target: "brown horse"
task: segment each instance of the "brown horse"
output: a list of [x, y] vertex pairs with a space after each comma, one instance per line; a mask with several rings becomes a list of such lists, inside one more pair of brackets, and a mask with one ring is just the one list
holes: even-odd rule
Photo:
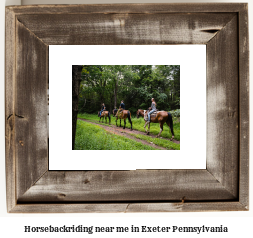
[[137, 118], [139, 118], [139, 116], [145, 117], [144, 116], [144, 110], [142, 109], [138, 109], [136, 115]]
[[113, 111], [113, 116], [117, 117], [116, 118], [116, 126], [118, 126], [117, 124], [117, 120], [120, 119], [120, 128], [121, 126], [121, 119], [125, 120], [124, 121], [124, 125], [123, 129], [125, 129], [126, 121], [126, 119], [127, 117], [131, 125], [131, 131], [132, 129], [131, 113], [131, 112], [127, 110], [122, 110], [122, 111], [115, 109]]
[[[107, 124], [107, 116], [109, 119], [109, 126], [111, 121], [110, 112], [108, 111], [103, 111], [101, 114], [101, 116], [99, 120], [99, 123], [102, 117], [102, 124], [104, 121], [104, 117]], [[100, 114], [100, 111], [98, 111], [98, 118]]]
[[[158, 135], [155, 137], [159, 137], [163, 130], [163, 126], [165, 122], [169, 127], [171, 131], [172, 135], [172, 139], [174, 138], [173, 123], [172, 116], [170, 112], [162, 111], [158, 111], [155, 116], [151, 114], [150, 119], [152, 123], [159, 123], [160, 125], [160, 131]], [[151, 122], [147, 121], [148, 111], [144, 110], [144, 119], [146, 122], [144, 126], [145, 131], [149, 134], [150, 127], [150, 123]], [[147, 123], [148, 125], [148, 132], [146, 129]]]

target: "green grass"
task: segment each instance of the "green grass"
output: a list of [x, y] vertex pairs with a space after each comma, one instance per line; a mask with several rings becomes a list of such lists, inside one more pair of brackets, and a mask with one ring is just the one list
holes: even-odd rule
[[144, 140], [148, 142], [152, 142], [156, 145], [169, 149], [178, 150], [180, 150], [180, 144], [173, 143], [172, 141], [164, 140], [166, 139], [154, 138], [144, 135], [136, 134], [134, 134], [131, 133], [129, 134], [139, 139]]
[[146, 145], [144, 145], [141, 143], [134, 140], [110, 133], [98, 126], [79, 120], [77, 122], [76, 136], [75, 139], [75, 150], [154, 150], [154, 148], [150, 146]]
[[[85, 119], [87, 119], [94, 122], [99, 123], [99, 119], [100, 119], [97, 115], [84, 113], [85, 114], [78, 114], [78, 118]], [[105, 119], [103, 119], [101, 117], [100, 123], [103, 125], [105, 125], [109, 126], [109, 118], [107, 118], [107, 123], [104, 122], [106, 122]], [[112, 123], [113, 121], [115, 125], [115, 118], [111, 116], [111, 124], [114, 124]], [[103, 121], [103, 122], [102, 124], [102, 119]]]
[[[140, 131], [145, 132], [144, 126], [145, 122], [142, 116], [138, 119], [134, 117], [132, 117], [132, 125], [133, 129]], [[174, 116], [173, 121], [174, 139], [180, 141], [180, 119]], [[96, 115], [90, 114], [84, 113], [86, 114], [78, 114], [78, 118], [80, 118], [87, 119], [92, 121], [97, 122], [99, 121], [99, 117]], [[151, 123], [150, 126], [150, 133], [157, 136], [160, 131], [160, 127], [159, 123]], [[166, 123], [165, 123], [163, 127], [163, 133], [162, 131], [161, 137], [168, 138], [172, 138], [172, 135], [169, 128]], [[115, 121], [115, 117], [111, 117], [111, 123], [112, 125], [116, 125]], [[129, 122], [127, 118], [126, 120], [126, 128], [130, 128], [131, 127]], [[124, 125], [124, 121], [122, 120], [121, 119], [121, 123], [122, 127]], [[119, 127], [120, 121], [120, 120], [117, 121]], [[108, 121], [107, 119], [107, 123], [106, 125], [108, 125]], [[105, 125], [106, 124], [104, 122], [103, 125]], [[148, 129], [148, 126], [145, 128]]]

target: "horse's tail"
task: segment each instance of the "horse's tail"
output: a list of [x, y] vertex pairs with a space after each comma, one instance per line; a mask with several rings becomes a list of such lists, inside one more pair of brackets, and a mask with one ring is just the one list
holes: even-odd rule
[[108, 111], [109, 122], [109, 126], [111, 122], [110, 112]]
[[128, 119], [131, 125], [131, 129], [132, 129], [132, 125], [131, 116], [131, 112], [129, 111], [128, 110], [127, 115]]
[[169, 122], [169, 126], [173, 137], [174, 137], [173, 125], [173, 121], [172, 116], [170, 112], [168, 112], [168, 118], [166, 122], [167, 122], [167, 125]]

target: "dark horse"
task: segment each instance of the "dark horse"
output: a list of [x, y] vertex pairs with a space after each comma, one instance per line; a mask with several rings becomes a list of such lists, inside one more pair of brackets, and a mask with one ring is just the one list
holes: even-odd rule
[[[107, 124], [107, 116], [109, 119], [109, 126], [111, 121], [110, 112], [108, 111], [103, 111], [101, 114], [101, 116], [99, 120], [100, 123], [101, 117], [103, 117], [102, 120], [103, 123], [104, 121], [104, 117], [105, 119]], [[98, 118], [100, 114], [100, 111], [98, 111]]]
[[[158, 111], [155, 116], [152, 116], [152, 113], [150, 119], [152, 123], [159, 123], [160, 125], [160, 131], [158, 135], [155, 137], [159, 137], [163, 130], [163, 126], [165, 122], [169, 127], [171, 131], [172, 135], [172, 139], [174, 138], [173, 123], [172, 116], [170, 112], [162, 111]], [[151, 122], [147, 121], [147, 116], [148, 112], [147, 110], [143, 110], [140, 109], [136, 112], [138, 113], [137, 116], [138, 118], [138, 114], [142, 116], [141, 111], [143, 111], [144, 120], [146, 121], [145, 125], [144, 126], [145, 131], [149, 134], [150, 127], [150, 123]], [[146, 129], [147, 124], [149, 125], [148, 128], [148, 132]]]
[[120, 119], [120, 128], [121, 126], [121, 119], [125, 120], [124, 121], [124, 125], [123, 129], [125, 129], [126, 121], [126, 119], [127, 117], [131, 125], [131, 131], [132, 129], [131, 113], [131, 112], [127, 110], [118, 111], [118, 109], [114, 109], [113, 112], [113, 116], [117, 117], [116, 118], [116, 126], [118, 126], [117, 124], [117, 120]]

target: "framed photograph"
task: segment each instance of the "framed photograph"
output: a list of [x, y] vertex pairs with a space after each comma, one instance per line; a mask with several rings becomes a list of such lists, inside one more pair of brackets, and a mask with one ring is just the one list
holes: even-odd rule
[[[49, 116], [50, 133], [49, 148], [49, 170], [125, 170], [148, 169], [206, 169], [206, 45], [81, 45], [50, 45], [49, 50], [49, 87], [50, 91]], [[151, 105], [151, 98], [155, 100], [158, 113], [151, 115], [151, 121], [149, 131], [147, 121], [144, 117], [144, 113]], [[81, 64], [82, 71], [80, 81], [70, 81], [73, 65]], [[113, 109], [120, 107], [122, 99], [124, 101], [125, 111], [125, 120], [117, 117], [118, 110]], [[193, 108], [189, 101], [198, 102], [199, 111], [196, 118], [192, 113]], [[196, 146], [198, 140], [198, 147], [192, 160], [188, 160], [188, 152]], [[107, 119], [100, 117], [102, 103], [106, 106]], [[77, 125], [76, 130], [72, 128], [72, 117], [78, 110], [78, 115], [73, 127]], [[80, 82], [79, 91], [73, 90], [72, 82]], [[77, 131], [74, 136], [75, 142], [74, 150], [71, 149], [72, 143], [72, 131]], [[76, 98], [73, 91], [79, 99], [77, 107], [71, 106]], [[70, 112], [73, 108], [73, 113], [66, 113], [59, 121], [59, 116], [64, 112]], [[112, 150], [124, 150], [124, 152], [112, 152]], [[187, 125], [197, 125], [193, 132], [192, 127]], [[59, 78], [62, 83], [59, 91]], [[89, 157], [94, 158], [87, 163]], [[65, 70], [59, 71], [62, 66]], [[117, 82], [117, 95], [115, 92]], [[61, 138], [65, 138], [63, 147], [63, 142]], [[122, 57], [117, 57], [119, 52]], [[194, 54], [196, 59], [192, 60]], [[191, 85], [198, 85], [196, 88]], [[122, 163], [122, 160], [129, 163]], [[88, 57], [83, 57], [84, 53]], [[191, 140], [188, 139], [190, 134]]]
[[[248, 30], [248, 5], [243, 3], [202, 3], [200, 4], [144, 4], [12, 6], [6, 8], [6, 107], [5, 111], [6, 129], [6, 158], [7, 210], [12, 213], [99, 212], [160, 212], [211, 211], [249, 211], [249, 53]], [[80, 81], [92, 71], [102, 69], [108, 75], [116, 64], [128, 70], [124, 75], [128, 75], [139, 70], [136, 66], [148, 67], [161, 78], [165, 77], [155, 69], [165, 69], [161, 66], [180, 65], [181, 114], [180, 119], [180, 150], [165, 150], [151, 151], [144, 149], [147, 154], [142, 154], [142, 150], [102, 150], [74, 150], [72, 122], [75, 109], [72, 96], [71, 78]], [[160, 104], [166, 112], [174, 108], [165, 102], [167, 94], [161, 89], [157, 95], [164, 94]], [[168, 134], [164, 131], [159, 135], [174, 139], [168, 126]], [[137, 115], [134, 102], [128, 110], [133, 111], [132, 115]], [[195, 47], [204, 48], [204, 54], [198, 55]], [[175, 167], [168, 162], [175, 160], [183, 167]], [[94, 89], [87, 81], [84, 86], [89, 92]], [[77, 160], [77, 151], [82, 152], [81, 162]], [[93, 110], [100, 116], [101, 109], [94, 106]], [[120, 161], [110, 159], [110, 157], [120, 157]], [[168, 84], [164, 89], [170, 95]], [[184, 70], [191, 65], [194, 70]], [[84, 132], [89, 131], [86, 124]], [[106, 162], [101, 163], [101, 156]], [[129, 86], [130, 82], [121, 85]], [[174, 50], [176, 55], [170, 56]], [[50, 163], [56, 158], [54, 165]], [[199, 146], [198, 140], [204, 146]], [[191, 167], [193, 161], [197, 164]], [[185, 59], [185, 63], [178, 62]], [[201, 75], [197, 81], [197, 74]]]

